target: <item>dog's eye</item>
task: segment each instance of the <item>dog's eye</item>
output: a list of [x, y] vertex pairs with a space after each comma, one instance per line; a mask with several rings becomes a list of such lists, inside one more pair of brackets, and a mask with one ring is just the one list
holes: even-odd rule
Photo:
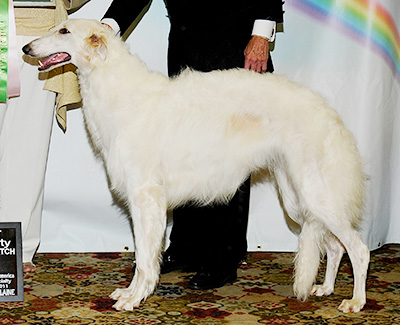
[[67, 34], [71, 32], [68, 30], [69, 29], [64, 28], [63, 28], [59, 30], [59, 33], [62, 34]]

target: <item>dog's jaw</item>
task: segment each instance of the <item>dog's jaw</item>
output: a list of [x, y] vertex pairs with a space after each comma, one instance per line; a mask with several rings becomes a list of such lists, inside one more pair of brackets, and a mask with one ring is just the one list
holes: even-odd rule
[[44, 71], [50, 69], [51, 67], [58, 66], [65, 63], [70, 61], [71, 57], [68, 53], [64, 52], [59, 52], [61, 53], [56, 53], [49, 56], [39, 61], [39, 68], [38, 66], [39, 71]]

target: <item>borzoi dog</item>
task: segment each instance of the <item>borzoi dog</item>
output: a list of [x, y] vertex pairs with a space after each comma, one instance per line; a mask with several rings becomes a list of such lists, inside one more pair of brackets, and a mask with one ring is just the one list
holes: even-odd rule
[[[361, 159], [353, 137], [335, 111], [317, 94], [280, 76], [272, 74], [259, 74], [241, 69], [204, 73], [188, 70], [171, 79], [159, 73], [150, 72], [137, 56], [131, 55], [123, 41], [110, 30], [94, 20], [69, 20], [52, 29], [48, 34], [26, 45], [22, 50], [31, 57], [46, 57], [39, 65], [39, 71], [70, 62], [77, 66], [82, 97], [84, 118], [93, 141], [101, 153], [114, 190], [126, 200], [133, 221], [136, 250], [136, 272], [128, 288], [115, 290], [110, 296], [117, 301], [114, 306], [117, 310], [132, 310], [153, 292], [159, 279], [159, 264], [166, 221], [166, 210], [190, 200], [205, 203], [228, 200], [250, 173], [267, 167], [273, 175], [287, 214], [302, 227], [295, 264], [294, 292], [298, 299], [305, 300], [310, 294], [319, 296], [332, 294], [338, 267], [345, 248], [348, 253], [354, 270], [354, 287], [353, 298], [342, 302], [338, 309], [344, 312], [359, 312], [366, 302], [365, 286], [370, 253], [356, 230], [362, 215], [365, 176], [362, 171]], [[314, 285], [322, 254], [327, 254], [327, 269], [323, 285]]]

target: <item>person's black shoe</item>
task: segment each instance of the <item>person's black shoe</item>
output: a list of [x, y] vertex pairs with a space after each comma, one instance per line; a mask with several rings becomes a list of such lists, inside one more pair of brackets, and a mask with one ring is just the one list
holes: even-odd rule
[[217, 288], [221, 287], [228, 283], [233, 282], [237, 279], [237, 270], [231, 271], [212, 271], [202, 270], [197, 273], [193, 276], [189, 282], [187, 288], [195, 290], [205, 290]]

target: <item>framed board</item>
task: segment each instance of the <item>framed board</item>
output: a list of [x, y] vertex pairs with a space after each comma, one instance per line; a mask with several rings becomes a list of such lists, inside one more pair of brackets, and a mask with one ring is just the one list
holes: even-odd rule
[[19, 301], [24, 301], [23, 282], [23, 272], [22, 251], [21, 222], [0, 222], [0, 302]]

